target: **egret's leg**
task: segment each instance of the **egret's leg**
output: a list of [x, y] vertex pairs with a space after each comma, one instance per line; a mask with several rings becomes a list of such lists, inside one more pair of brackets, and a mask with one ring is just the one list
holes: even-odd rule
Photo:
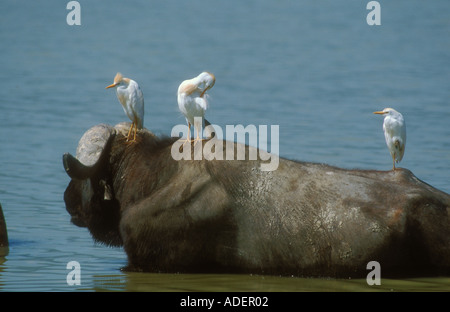
[[199, 135], [199, 127], [196, 127], [194, 123], [194, 127], [196, 131], [196, 139], [194, 141], [194, 146], [198, 141], [202, 141], [204, 140], [200, 138]]
[[134, 124], [134, 122], [132, 122], [132, 123], [127, 136], [127, 143], [130, 139], [131, 131], [132, 131]]
[[393, 162], [393, 169], [391, 170], [395, 171], [396, 170], [395, 165], [395, 156], [396, 155], [392, 156]]
[[198, 129], [195, 125], [194, 123], [194, 128], [196, 132], [196, 138], [194, 140], [194, 145], [200, 140], [201, 140], [199, 137], [199, 133]]
[[190, 142], [191, 144], [190, 133], [191, 125], [189, 121], [188, 123], [188, 129], [187, 142]]
[[180, 146], [179, 150], [181, 151], [186, 143], [188, 142], [191, 143], [192, 141], [190, 139], [190, 129], [191, 125], [189, 121], [188, 123], [188, 132], [187, 137], [184, 141], [182, 145]]
[[188, 124], [188, 132], [187, 137], [184, 141], [183, 145], [187, 143], [187, 142], [191, 143], [192, 141], [190, 139], [190, 131], [191, 125], [189, 121]]
[[[137, 142], [137, 123], [133, 122], [128, 134], [127, 141], [129, 143], [133, 143]], [[133, 139], [130, 138], [133, 136]], [[133, 129], [133, 127], [134, 128], [134, 132]], [[133, 134], [132, 133], [133, 130]]]

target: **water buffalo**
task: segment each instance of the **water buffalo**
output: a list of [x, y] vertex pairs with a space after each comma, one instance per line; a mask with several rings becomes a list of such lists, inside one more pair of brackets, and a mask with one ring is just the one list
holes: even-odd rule
[[8, 246], [9, 246], [7, 231], [6, 223], [4, 217], [2, 207], [0, 203], [0, 257], [3, 256], [7, 255], [9, 250]]
[[[367, 276], [367, 262], [378, 261], [384, 276], [392, 275], [445, 274], [450, 273], [450, 195], [436, 189], [418, 179], [408, 170], [399, 168], [394, 171], [348, 170], [317, 163], [307, 163], [279, 158], [278, 169], [271, 171], [261, 171], [262, 160], [206, 160], [175, 160], [170, 152], [177, 138], [160, 138], [145, 129], [140, 130], [138, 144], [124, 144], [129, 123], [114, 126], [98, 125], [88, 130], [80, 140], [75, 157], [67, 153], [63, 157], [64, 167], [71, 180], [64, 194], [65, 204], [74, 224], [87, 227], [95, 240], [114, 246], [123, 246], [128, 258], [127, 269], [157, 272], [233, 272], [305, 276], [330, 276], [334, 277]], [[240, 144], [222, 145], [223, 151], [231, 146], [237, 150]], [[251, 147], [245, 146], [246, 156], [255, 151]]]

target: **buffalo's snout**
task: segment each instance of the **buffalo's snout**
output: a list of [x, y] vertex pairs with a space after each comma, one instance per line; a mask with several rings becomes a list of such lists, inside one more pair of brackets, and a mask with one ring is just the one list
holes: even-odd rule
[[87, 227], [86, 223], [82, 217], [82, 208], [80, 199], [81, 197], [81, 191], [79, 183], [77, 181], [71, 180], [64, 194], [64, 200], [66, 204], [66, 211], [70, 214], [71, 218], [71, 222], [75, 225], [81, 227]]

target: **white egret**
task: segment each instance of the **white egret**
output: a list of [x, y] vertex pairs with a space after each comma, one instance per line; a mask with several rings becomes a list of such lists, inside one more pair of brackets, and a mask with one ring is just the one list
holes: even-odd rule
[[389, 150], [393, 160], [393, 170], [395, 170], [395, 163], [401, 161], [403, 157], [405, 151], [406, 139], [406, 125], [403, 117], [401, 113], [392, 108], [386, 108], [382, 111], [377, 111], [373, 113], [376, 114], [384, 115], [383, 129], [387, 146]]
[[[215, 83], [215, 76], [211, 73], [207, 72], [203, 72], [197, 76], [197, 77], [183, 81], [178, 88], [177, 97], [179, 109], [184, 115], [188, 124], [188, 135], [186, 142], [192, 142], [190, 139], [190, 127], [193, 125], [197, 135], [194, 140], [194, 144], [201, 139], [199, 137], [199, 130], [203, 123], [205, 111], [208, 109], [208, 103], [205, 94], [207, 90], [213, 87]], [[200, 117], [201, 124], [195, 123], [195, 117]]]
[[[123, 108], [126, 114], [132, 122], [127, 138], [127, 142], [136, 142], [136, 136], [137, 130], [143, 129], [144, 113], [144, 100], [143, 93], [140, 88], [138, 84], [133, 80], [128, 78], [123, 77], [121, 73], [117, 73], [114, 79], [114, 83], [106, 87], [106, 89], [111, 88], [116, 88], [117, 97]], [[131, 133], [134, 127], [134, 136], [131, 141]]]

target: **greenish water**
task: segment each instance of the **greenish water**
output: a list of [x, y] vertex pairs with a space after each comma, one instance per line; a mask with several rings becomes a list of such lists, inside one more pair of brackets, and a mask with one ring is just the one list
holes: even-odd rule
[[[115, 124], [127, 120], [114, 94], [105, 89], [118, 71], [138, 81], [144, 93], [146, 106], [144, 126], [157, 134], [170, 135], [172, 127], [185, 122], [177, 108], [176, 93], [179, 83], [205, 70], [213, 71], [217, 80], [212, 90], [207, 120], [224, 128], [228, 125], [280, 125], [280, 157], [305, 161], [321, 162], [340, 167], [383, 170], [391, 169], [391, 160], [385, 145], [381, 120], [371, 112], [392, 106], [405, 115], [408, 136], [405, 155], [399, 167], [408, 168], [420, 179], [445, 192], [450, 193], [450, 104], [450, 71], [450, 4], [449, 0], [421, 1], [381, 1], [382, 26], [367, 26], [367, 1], [210, 1], [207, 6], [203, 1], [81, 1], [81, 26], [70, 26], [66, 24], [67, 1], [4, 1], [0, 15], [0, 131], [0, 199], [7, 224], [10, 243], [9, 254], [0, 260], [0, 291], [355, 291], [450, 291], [449, 277], [402, 279], [382, 279], [381, 286], [368, 286], [365, 279], [329, 279], [244, 275], [203, 275], [126, 273], [119, 270], [126, 265], [126, 256], [122, 248], [110, 248], [94, 243], [88, 231], [71, 224], [62, 198], [69, 179], [63, 169], [61, 158], [64, 152], [74, 153], [79, 139], [88, 128], [99, 123]], [[69, 286], [66, 281], [68, 261], [78, 261], [81, 266], [81, 286]]]
[[381, 279], [381, 285], [368, 286], [366, 279], [347, 279], [313, 278], [284, 277], [252, 275], [234, 275], [172, 274], [133, 273], [122, 275], [98, 276], [94, 282], [94, 289], [99, 291], [106, 290], [147, 291], [156, 292], [160, 291], [177, 292], [183, 291], [204, 292], [414, 292], [449, 291], [450, 278], [445, 277], [435, 278], [415, 278], [399, 280], [395, 279]]

